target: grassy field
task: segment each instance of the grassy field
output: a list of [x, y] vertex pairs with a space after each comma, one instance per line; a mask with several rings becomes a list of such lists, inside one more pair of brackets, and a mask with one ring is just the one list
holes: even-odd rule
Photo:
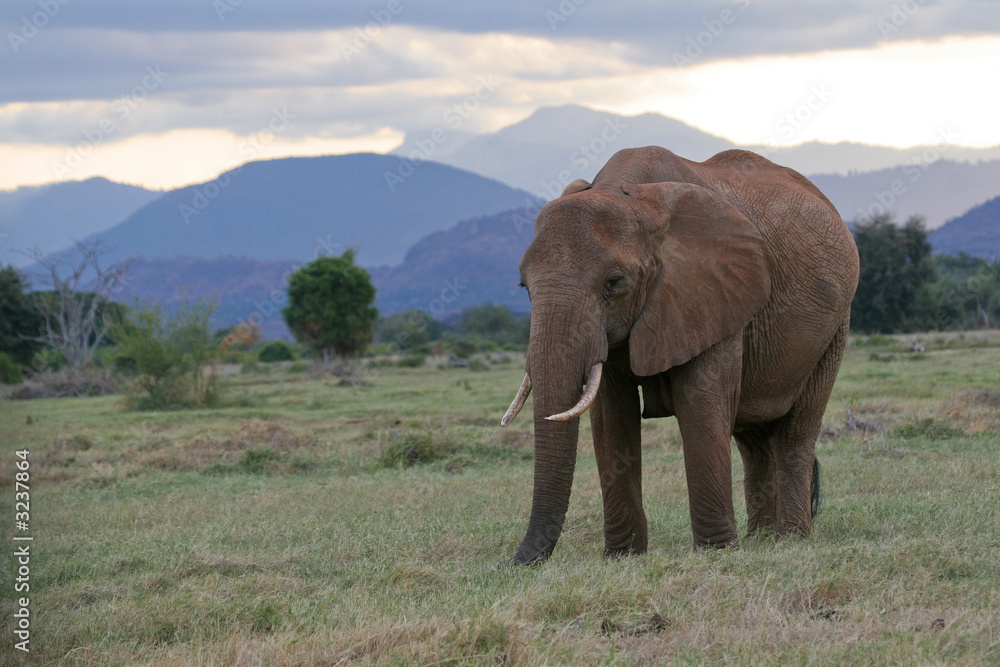
[[[0, 664], [330, 665], [351, 664], [932, 664], [995, 665], [1000, 663], [1000, 336], [923, 338], [928, 351], [914, 354], [902, 338], [853, 340], [829, 407], [817, 452], [823, 464], [824, 503], [809, 539], [744, 538], [741, 550], [693, 552], [679, 437], [674, 420], [644, 422], [644, 486], [651, 541], [647, 556], [610, 562], [602, 561], [602, 510], [588, 421], [583, 421], [578, 467], [565, 531], [551, 561], [533, 569], [495, 567], [514, 553], [529, 510], [532, 463], [530, 408], [506, 430], [497, 425], [523, 373], [517, 361], [484, 372], [428, 367], [374, 370], [371, 387], [338, 387], [335, 380], [280, 368], [225, 379], [219, 408], [165, 413], [125, 412], [119, 397], [0, 402], [0, 457], [5, 533]], [[14, 650], [14, 451], [31, 450], [31, 654]], [[739, 458], [733, 454], [738, 521], [745, 527]]]

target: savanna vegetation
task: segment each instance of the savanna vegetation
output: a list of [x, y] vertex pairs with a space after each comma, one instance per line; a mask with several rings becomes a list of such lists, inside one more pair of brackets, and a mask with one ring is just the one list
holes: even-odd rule
[[[530, 419], [500, 430], [498, 422], [523, 374], [519, 363], [496, 365], [490, 374], [426, 365], [365, 369], [369, 386], [341, 387], [331, 376], [307, 374], [292, 361], [274, 365], [272, 372], [222, 376], [215, 405], [149, 412], [124, 410], [121, 396], [1, 402], [0, 434], [3, 488], [11, 488], [16, 450], [31, 451], [31, 655], [12, 649], [13, 555], [5, 549], [1, 664], [331, 665], [346, 664], [996, 664], [1000, 659], [1000, 465], [1000, 337], [974, 333], [921, 336], [922, 352], [913, 352], [912, 337], [872, 336], [851, 340], [817, 448], [823, 467], [824, 500], [811, 537], [776, 540], [768, 534], [744, 540], [739, 551], [693, 552], [680, 441], [674, 420], [644, 422], [644, 487], [651, 539], [647, 556], [607, 562], [601, 559], [602, 510], [588, 420], [584, 421], [567, 527], [551, 561], [537, 568], [500, 567], [520, 541], [531, 501], [532, 452]], [[739, 456], [733, 456], [738, 519], [744, 527]], [[13, 494], [4, 494], [5, 515], [13, 519]]]
[[[533, 570], [503, 566], [522, 536], [530, 502], [533, 452], [530, 419], [500, 430], [498, 421], [520, 381], [530, 320], [504, 306], [483, 304], [439, 321], [418, 310], [377, 318], [370, 278], [350, 254], [318, 260], [293, 275], [285, 317], [300, 342], [262, 341], [253, 326], [210, 330], [211, 306], [191, 301], [174, 310], [112, 301], [119, 269], [102, 270], [98, 249], [81, 244], [75, 264], [49, 267], [49, 289], [32, 292], [17, 270], [0, 270], [0, 378], [6, 387], [0, 406], [0, 478], [7, 489], [14, 482], [16, 451], [30, 451], [32, 556], [30, 656], [13, 649], [14, 586], [5, 586], [0, 664], [657, 664], [661, 663], [994, 664], [1000, 661], [1000, 497], [1000, 335], [987, 329], [1000, 319], [1000, 265], [965, 255], [932, 257], [920, 219], [899, 226], [880, 215], [854, 227], [864, 270], [852, 313], [855, 330], [816, 449], [823, 463], [824, 505], [808, 540], [754, 536], [733, 552], [692, 552], [680, 436], [672, 419], [644, 423], [644, 483], [651, 537], [649, 555], [613, 562], [601, 561], [602, 511], [588, 421], [584, 419], [570, 515], [553, 559]], [[315, 364], [322, 358], [364, 356], [346, 385]], [[734, 456], [734, 497], [742, 501], [740, 461]], [[13, 494], [5, 495], [7, 517], [14, 517]]]

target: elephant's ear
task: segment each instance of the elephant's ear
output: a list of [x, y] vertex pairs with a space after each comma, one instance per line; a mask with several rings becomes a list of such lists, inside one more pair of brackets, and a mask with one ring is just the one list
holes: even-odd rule
[[626, 186], [626, 194], [639, 200], [641, 215], [651, 240], [658, 247], [659, 269], [649, 288], [643, 310], [631, 330], [629, 345], [632, 371], [638, 376], [651, 376], [688, 361], [724, 338], [742, 329], [767, 302], [770, 292], [770, 267], [763, 239], [756, 227], [737, 209], [716, 194], [700, 186], [684, 183], [658, 183]]
[[564, 196], [577, 193], [591, 188], [591, 183], [583, 179], [576, 179], [567, 185], [562, 192], [560, 196]]

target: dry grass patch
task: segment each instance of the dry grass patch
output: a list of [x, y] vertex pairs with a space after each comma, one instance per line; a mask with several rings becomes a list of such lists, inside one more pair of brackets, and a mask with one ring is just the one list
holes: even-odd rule
[[203, 472], [219, 474], [238, 472], [279, 474], [305, 472], [316, 464], [305, 456], [319, 449], [315, 436], [292, 431], [278, 422], [252, 419], [241, 423], [233, 436], [197, 436], [183, 444], [163, 437], [144, 441], [120, 451], [112, 452], [83, 435], [58, 438], [38, 454], [35, 477], [40, 480], [54, 482], [82, 479], [104, 484], [111, 483], [118, 479], [159, 471], [178, 472]]
[[971, 434], [979, 434], [1000, 431], [1000, 390], [968, 390], [959, 393], [956, 397], [944, 403], [938, 411], [940, 417], [948, 419], [965, 432]]

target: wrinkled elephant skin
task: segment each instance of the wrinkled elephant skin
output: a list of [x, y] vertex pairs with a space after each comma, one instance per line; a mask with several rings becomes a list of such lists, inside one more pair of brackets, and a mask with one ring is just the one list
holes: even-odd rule
[[648, 147], [617, 152], [591, 183], [576, 181], [538, 213], [534, 238], [519, 267], [533, 307], [525, 383], [503, 421], [509, 423], [530, 391], [534, 391], [535, 463], [532, 506], [526, 534], [513, 560], [529, 565], [549, 557], [561, 533], [569, 501], [576, 457], [579, 414], [589, 408], [604, 507], [604, 554], [609, 557], [646, 551], [647, 525], [642, 503], [640, 419], [675, 416], [681, 433], [695, 547], [722, 547], [738, 545], [732, 498], [731, 440], [734, 436], [744, 464], [749, 533], [761, 529], [805, 535], [811, 532], [816, 439], [846, 343], [850, 306], [858, 280], [858, 255], [850, 232], [830, 202], [803, 176], [744, 150], [725, 151], [702, 163], [685, 160], [662, 148]]

